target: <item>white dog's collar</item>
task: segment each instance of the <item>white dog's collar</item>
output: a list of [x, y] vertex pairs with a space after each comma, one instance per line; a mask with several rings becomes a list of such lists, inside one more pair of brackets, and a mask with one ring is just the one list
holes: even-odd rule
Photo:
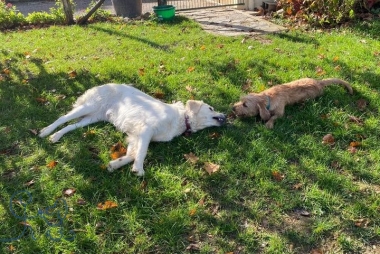
[[187, 136], [191, 134], [192, 133], [191, 128], [189, 121], [189, 116], [186, 115], [185, 117], [185, 121], [186, 129], [184, 133], [185, 136]]

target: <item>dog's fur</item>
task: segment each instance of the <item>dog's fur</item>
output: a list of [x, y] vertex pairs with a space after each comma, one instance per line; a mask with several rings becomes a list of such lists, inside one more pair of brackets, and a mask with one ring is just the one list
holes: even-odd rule
[[233, 109], [236, 116], [241, 117], [246, 117], [259, 115], [266, 123], [266, 127], [272, 129], [276, 119], [284, 115], [285, 106], [306, 100], [314, 98], [322, 94], [325, 86], [332, 84], [343, 84], [351, 95], [353, 92], [352, 87], [345, 81], [336, 78], [332, 78], [321, 80], [317, 80], [309, 78], [304, 78], [288, 83], [274, 86], [259, 93], [252, 93], [242, 97], [240, 101], [234, 104]]
[[119, 130], [125, 132], [128, 136], [128, 140], [127, 155], [112, 161], [108, 165], [108, 170], [112, 171], [134, 160], [132, 171], [140, 176], [144, 175], [143, 162], [145, 158], [150, 141], [169, 141], [173, 138], [185, 132], [195, 132], [204, 128], [214, 126], [220, 126], [225, 123], [226, 119], [225, 115], [214, 111], [212, 107], [200, 101], [188, 100], [185, 107], [182, 102], [171, 104], [164, 103], [152, 97], [129, 85], [109, 84], [91, 88], [79, 97], [70, 112], [56, 120], [55, 122], [41, 130], [39, 137], [45, 137], [54, 131], [58, 126], [71, 120], [80, 118], [78, 122], [67, 126], [51, 135], [49, 139], [53, 143], [57, 142], [64, 134], [77, 128], [101, 121], [106, 121], [112, 123]]

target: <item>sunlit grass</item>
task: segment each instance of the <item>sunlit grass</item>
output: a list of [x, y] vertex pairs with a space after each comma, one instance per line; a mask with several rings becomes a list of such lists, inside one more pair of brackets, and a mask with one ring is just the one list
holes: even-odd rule
[[[321, 250], [336, 253], [360, 253], [379, 245], [379, 192], [380, 188], [379, 147], [379, 74], [380, 55], [375, 23], [364, 33], [360, 27], [304, 33], [293, 31], [281, 34], [261, 36], [250, 39], [220, 37], [204, 33], [197, 24], [184, 18], [178, 17], [172, 23], [138, 22], [122, 24], [100, 23], [85, 26], [57, 27], [0, 33], [0, 171], [1, 175], [0, 240], [15, 236], [24, 229], [10, 209], [10, 199], [16, 191], [29, 190], [34, 200], [26, 207], [35, 241], [28, 232], [21, 239], [1, 244], [2, 252], [25, 253], [179, 253], [194, 251], [202, 253], [305, 253]], [[179, 137], [168, 143], [151, 143], [145, 162], [146, 176], [140, 179], [129, 172], [130, 164], [110, 175], [103, 167], [110, 159], [110, 149], [113, 144], [124, 140], [124, 135], [108, 124], [99, 123], [66, 134], [58, 144], [51, 144], [33, 134], [69, 110], [78, 96], [91, 87], [108, 82], [131, 83], [150, 95], [161, 94], [165, 103], [177, 100], [199, 99], [211, 104], [219, 111], [230, 113], [231, 104], [248, 91], [260, 91], [273, 85], [303, 77], [337, 77], [349, 81], [355, 89], [352, 97], [343, 88], [336, 86], [326, 88], [324, 95], [314, 100], [287, 107], [285, 116], [277, 120], [273, 130], [267, 130], [259, 119], [234, 120], [224, 127], [207, 129], [186, 137]], [[68, 211], [64, 218], [62, 238], [54, 242], [47, 235], [50, 226], [38, 215], [38, 210], [52, 206], [61, 196], [67, 201]], [[117, 203], [119, 207], [100, 211], [96, 206], [107, 200]], [[209, 175], [203, 167], [207, 161], [221, 166], [216, 173]], [[335, 145], [322, 144], [323, 137], [330, 132], [335, 138]], [[186, 161], [184, 154], [194, 153], [200, 160], [194, 164]], [[354, 154], [347, 149], [353, 140], [362, 142]], [[73, 196], [65, 197], [61, 191], [70, 187], [76, 190]], [[71, 229], [75, 234], [75, 241], [67, 241]], [[357, 103], [361, 99], [368, 103], [363, 109]], [[47, 166], [52, 160], [59, 163], [53, 168]], [[352, 116], [357, 117], [361, 122], [350, 121]]]

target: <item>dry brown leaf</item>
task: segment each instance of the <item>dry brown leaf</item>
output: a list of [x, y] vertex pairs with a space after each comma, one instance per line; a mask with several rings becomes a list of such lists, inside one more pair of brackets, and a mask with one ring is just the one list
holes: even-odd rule
[[38, 135], [38, 130], [34, 129], [29, 129], [30, 132], [35, 135]]
[[39, 103], [44, 104], [48, 102], [49, 101], [45, 98], [40, 97], [36, 98], [36, 101]]
[[191, 251], [199, 251], [200, 249], [200, 248], [199, 244], [192, 243], [190, 244], [186, 247], [186, 250]]
[[218, 171], [220, 167], [220, 165], [208, 162], [205, 162], [204, 164], [204, 168], [209, 174], [210, 175]]
[[118, 204], [112, 201], [108, 200], [103, 203], [99, 203], [98, 202], [97, 209], [101, 210], [105, 210], [114, 208], [118, 207]]
[[320, 67], [316, 67], [316, 72], [318, 76], [321, 76], [325, 74], [326, 72]]
[[145, 69], [143, 68], [139, 68], [138, 73], [139, 76], [144, 76], [145, 74]]
[[119, 142], [115, 144], [111, 147], [111, 159], [115, 160], [116, 159], [121, 157], [125, 155], [127, 151], [126, 149], [121, 142]]
[[147, 181], [143, 180], [140, 185], [140, 189], [142, 190], [146, 190], [148, 184]]
[[187, 71], [188, 72], [193, 72], [195, 69], [196, 68], [192, 66], [188, 68]]
[[324, 144], [329, 144], [331, 145], [335, 143], [335, 139], [332, 134], [327, 134], [323, 137], [322, 142]]
[[185, 159], [191, 163], [192, 164], [196, 164], [199, 160], [200, 159], [191, 152], [188, 154], [184, 154]]
[[285, 175], [278, 171], [273, 171], [272, 174], [273, 178], [277, 181], [279, 182], [282, 181], [285, 177]]
[[362, 125], [363, 124], [363, 120], [360, 119], [360, 118], [353, 116], [350, 115], [349, 117], [349, 121], [355, 123], [359, 125]]
[[158, 99], [163, 99], [165, 95], [164, 93], [160, 91], [157, 91], [154, 93], [154, 97]]
[[201, 50], [205, 50], [206, 48], [205, 44], [204, 46], [203, 44], [200, 48]]
[[221, 49], [225, 46], [222, 44], [218, 44], [216, 47], [220, 49]]
[[310, 254], [323, 254], [323, 251], [320, 249], [315, 249], [311, 250]]
[[357, 141], [352, 141], [354, 142], [350, 142], [350, 146], [353, 147], [357, 147], [361, 146], [361, 142]]
[[8, 250], [11, 252], [13, 252], [17, 249], [12, 245], [13, 244], [9, 245]]
[[56, 168], [56, 166], [58, 163], [58, 161], [52, 160], [54, 161], [50, 161], [47, 165], [48, 168], [53, 169], [55, 166]]
[[208, 136], [212, 139], [215, 139], [220, 137], [221, 135], [219, 133], [215, 132], [212, 133]]
[[304, 185], [301, 183], [296, 183], [298, 184], [294, 184], [292, 187], [292, 189], [297, 190], [302, 189], [300, 188]]
[[83, 199], [79, 198], [76, 203], [79, 205], [85, 205], [87, 202]]
[[337, 62], [339, 60], [339, 56], [335, 56], [333, 59], [333, 62]]
[[370, 221], [368, 220], [370, 219], [362, 218], [360, 219], [358, 219], [354, 221], [355, 226], [363, 228], [366, 228], [368, 225]]
[[355, 147], [349, 146], [347, 150], [348, 150], [348, 152], [352, 153], [350, 154], [355, 154], [357, 152], [357, 148]]
[[4, 69], [3, 70], [3, 74], [8, 75], [10, 75], [11, 72], [10, 69], [6, 68]]
[[68, 73], [69, 78], [73, 79], [71, 78], [76, 78], [77, 74], [78, 73], [74, 70], [72, 70], [68, 72]]
[[360, 111], [364, 111], [367, 107], [368, 106], [368, 102], [364, 99], [359, 99], [356, 103], [357, 106]]
[[69, 197], [73, 195], [75, 195], [73, 194], [77, 191], [76, 190], [75, 188], [66, 188], [68, 189], [64, 189], [62, 192], [62, 193], [65, 197]]
[[196, 214], [197, 210], [194, 208], [195, 209], [191, 209], [189, 212], [190, 217], [191, 216], [194, 216]]
[[192, 87], [193, 86], [188, 85], [187, 84], [186, 89], [187, 91], [191, 93], [192, 92], [196, 90]]
[[23, 184], [25, 185], [23, 186], [27, 187], [31, 186], [35, 184], [35, 179], [34, 181], [33, 179], [29, 181]]

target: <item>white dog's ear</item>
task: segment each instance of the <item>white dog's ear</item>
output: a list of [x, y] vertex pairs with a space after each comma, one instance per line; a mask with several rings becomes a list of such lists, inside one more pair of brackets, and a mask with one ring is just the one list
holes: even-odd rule
[[200, 108], [203, 104], [203, 102], [202, 101], [192, 100], [188, 100], [186, 104], [186, 109], [192, 112], [197, 112], [201, 109]]
[[259, 109], [259, 113], [262, 120], [266, 121], [270, 119], [271, 115], [269, 111], [266, 107], [265, 102], [263, 103], [259, 102], [258, 104], [257, 102], [257, 105]]

